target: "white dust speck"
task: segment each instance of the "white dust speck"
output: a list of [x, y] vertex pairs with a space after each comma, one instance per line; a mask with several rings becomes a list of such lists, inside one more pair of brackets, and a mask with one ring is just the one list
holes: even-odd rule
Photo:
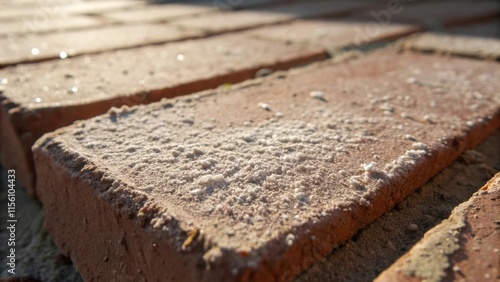
[[312, 91], [309, 93], [310, 97], [321, 100], [324, 100], [325, 99], [325, 95], [324, 92], [320, 91]]

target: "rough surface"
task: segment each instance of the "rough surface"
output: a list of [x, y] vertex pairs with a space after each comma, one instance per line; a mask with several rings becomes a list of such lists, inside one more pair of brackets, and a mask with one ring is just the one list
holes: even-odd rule
[[458, 280], [469, 281], [494, 281], [499, 278], [499, 245], [500, 241], [498, 223], [500, 191], [500, 172], [484, 186], [468, 201], [455, 208], [449, 218], [425, 234], [424, 238], [379, 277], [375, 281], [426, 281], [433, 282]]
[[[325, 52], [317, 48], [305, 48], [260, 40], [238, 35], [228, 35], [156, 46], [152, 46], [42, 63], [34, 65], [21, 65], [0, 70], [0, 100], [3, 106], [0, 130], [10, 137], [1, 143], [2, 155], [12, 154], [27, 155], [20, 158], [7, 158], [2, 156], [4, 166], [22, 168], [22, 162], [31, 163], [30, 149], [35, 140], [44, 133], [69, 124], [76, 120], [88, 118], [105, 112], [113, 106], [143, 104], [159, 100], [163, 97], [171, 97], [216, 87], [222, 84], [238, 82], [253, 77], [261, 69], [283, 69], [321, 59], [326, 56]], [[23, 182], [33, 195], [33, 182]], [[32, 177], [28, 164], [24, 177]]]
[[[460, 203], [469, 199], [471, 195], [489, 179], [495, 171], [500, 171], [500, 130], [484, 141], [474, 150], [469, 150], [463, 153], [457, 161], [434, 177], [430, 182], [413, 193], [405, 200], [332, 253], [323, 261], [315, 265], [297, 278], [297, 281], [371, 281], [418, 241], [427, 230], [449, 216], [452, 209]], [[71, 264], [60, 263], [62, 258], [56, 246], [52, 243], [50, 235], [46, 235], [42, 228], [41, 207], [27, 196], [21, 186], [16, 193], [18, 203], [18, 210], [24, 213], [20, 222], [20, 234], [26, 234], [25, 241], [18, 250], [23, 253], [18, 262], [19, 270], [19, 276], [32, 277], [42, 281], [53, 281], [58, 277], [57, 281], [78, 281], [79, 276]], [[418, 229], [412, 229], [409, 225], [418, 223]], [[7, 233], [0, 230], [0, 237]], [[8, 179], [2, 176], [1, 181]], [[8, 277], [5, 273], [0, 277]], [[0, 197], [5, 202], [6, 197]], [[7, 205], [1, 201], [0, 205]]]
[[198, 37], [202, 35], [200, 32], [159, 24], [137, 24], [128, 26], [113, 26], [90, 29], [62, 32], [50, 34], [34, 35], [27, 37], [16, 37], [0, 39], [0, 66], [7, 66], [21, 63], [34, 62], [55, 59], [64, 59], [71, 56], [108, 51], [113, 50], [169, 42]]
[[[43, 229], [43, 215], [41, 206], [30, 198], [18, 181], [16, 184], [16, 217], [17, 221], [16, 228], [16, 277], [29, 277], [37, 280], [26, 280], [30, 281], [81, 281], [80, 275], [76, 271], [68, 258], [63, 256], [54, 244], [50, 236]], [[7, 186], [7, 172], [0, 167], [0, 173], [2, 188], [0, 192], [0, 203], [3, 207], [7, 207], [8, 203], [7, 198], [7, 190], [2, 189]], [[0, 274], [0, 280], [5, 281], [1, 278], [13, 277], [7, 272], [8, 268], [3, 266], [7, 264], [6, 253], [4, 257], [5, 245], [0, 248], [2, 256], [0, 262], [2, 266]], [[3, 243], [7, 242], [8, 234], [5, 227], [0, 232], [0, 241]]]
[[357, 21], [351, 21], [344, 19], [333, 19], [327, 20], [300, 20], [275, 26], [261, 28], [249, 31], [248, 33], [254, 36], [271, 40], [278, 40], [283, 42], [299, 44], [309, 44], [322, 47], [328, 50], [351, 47], [358, 47], [365, 44], [394, 39], [419, 31], [420, 27], [416, 25], [406, 24], [393, 24], [385, 26], [379, 26], [374, 23], [365, 23]]
[[[453, 164], [442, 171], [396, 206], [331, 253], [326, 258], [298, 276], [296, 281], [372, 281], [382, 272], [390, 266], [420, 240], [427, 231], [448, 217], [453, 209], [461, 203], [466, 201], [497, 172], [500, 171], [500, 131], [498, 131], [473, 150], [467, 150]], [[477, 264], [470, 260], [464, 260], [465, 264], [469, 263], [473, 267]], [[470, 278], [475, 277], [479, 281], [484, 275], [470, 275]], [[495, 260], [485, 259], [483, 263], [490, 263], [494, 265]], [[431, 259], [426, 263], [433, 264]]]
[[480, 58], [494, 60], [500, 60], [500, 39], [496, 38], [487, 38], [463, 35], [451, 35], [440, 33], [425, 33], [407, 40], [403, 44], [404, 48], [428, 52], [432, 52], [444, 54], [449, 54]]
[[[169, 265], [178, 271], [170, 273], [172, 280], [187, 272], [192, 275], [184, 279], [289, 279], [379, 216], [458, 157], [462, 150], [475, 145], [500, 125], [498, 95], [485, 89], [485, 82], [497, 90], [499, 83], [495, 63], [408, 53], [398, 54], [388, 50], [342, 64], [315, 67], [262, 81], [257, 86], [245, 85], [229, 91], [221, 89], [216, 95], [210, 94], [129, 109], [123, 108], [50, 134], [38, 141], [34, 149], [38, 180], [37, 188], [46, 216], [45, 225], [64, 254], [70, 254], [84, 279], [121, 277], [127, 275], [157, 279], [158, 271]], [[88, 249], [80, 236], [86, 231], [100, 237], [92, 237], [93, 249]], [[323, 95], [310, 95], [314, 91], [322, 91]], [[125, 251], [119, 243], [127, 241]], [[136, 240], [120, 237], [137, 236]], [[141, 252], [141, 258], [130, 254]]]
[[306, 18], [324, 16], [342, 16], [358, 9], [370, 7], [370, 2], [356, 1], [320, 1], [300, 2], [291, 4], [275, 5], [270, 7], [250, 9], [242, 11], [232, 11], [215, 13], [194, 18], [182, 19], [171, 23], [183, 27], [200, 29], [208, 33], [216, 33], [240, 30], [267, 25], [287, 22], [299, 18]]

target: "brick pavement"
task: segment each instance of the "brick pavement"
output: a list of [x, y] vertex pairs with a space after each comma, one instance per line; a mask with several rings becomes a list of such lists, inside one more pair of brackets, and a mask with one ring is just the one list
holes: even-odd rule
[[[172, 277], [196, 280], [213, 278], [257, 280], [261, 278], [289, 279], [355, 234], [452, 161], [463, 150], [475, 145], [498, 127], [498, 63], [483, 59], [498, 60], [495, 21], [475, 23], [498, 15], [499, 6], [493, 1], [458, 1], [403, 3], [401, 14], [394, 3], [354, 1], [242, 1], [148, 5], [140, 1], [66, 1], [38, 3], [32, 1], [0, 2], [3, 66], [21, 64], [0, 70], [1, 128], [1, 165], [18, 168], [18, 176], [34, 197], [31, 145], [43, 134], [80, 119], [90, 119], [44, 137], [36, 148], [39, 189], [46, 216], [45, 224], [64, 253], [70, 253], [83, 277], [132, 277], [167, 278], [162, 271], [165, 266], [189, 270], [191, 277], [177, 276], [179, 272], [167, 273]], [[362, 52], [423, 29], [438, 31], [402, 39], [402, 44], [353, 59], [341, 58], [234, 85], [240, 81], [319, 60], [338, 55], [338, 51], [355, 50]], [[223, 85], [220, 89], [134, 109], [111, 110], [106, 116], [91, 118], [107, 111], [111, 106], [144, 104]], [[70, 237], [102, 229], [102, 236], [94, 239], [104, 253]], [[28, 32], [25, 26], [44, 14], [49, 19]], [[143, 154], [149, 158], [130, 163], [119, 158]], [[104, 170], [105, 179], [90, 185], [87, 180], [99, 177]], [[67, 180], [80, 190], [64, 189]], [[166, 135], [172, 136], [158, 146], [154, 145]], [[292, 218], [282, 212], [286, 209], [297, 215]], [[470, 262], [465, 260], [459, 267], [466, 269]], [[170, 256], [158, 256], [158, 248]], [[197, 145], [192, 152], [190, 143], [193, 139]], [[372, 161], [373, 151], [381, 151]], [[116, 203], [108, 195], [120, 197]], [[137, 243], [137, 235], [147, 246]], [[366, 121], [385, 121], [367, 125]], [[113, 153], [123, 147], [123, 154]]]
[[[131, 109], [116, 109], [105, 115], [59, 130], [40, 139], [34, 147], [38, 195], [44, 207], [45, 225], [63, 252], [71, 255], [83, 278], [89, 280], [99, 277], [107, 280], [126, 276], [156, 280], [162, 269], [174, 263], [179, 271], [169, 272], [169, 278], [190, 280], [231, 278], [236, 280], [289, 279], [382, 214], [449, 164], [465, 149], [472, 147], [500, 126], [499, 97], [485, 91], [480, 76], [490, 80], [494, 88], [498, 87], [496, 63], [409, 53], [398, 54], [393, 50], [383, 50], [349, 62], [312, 67], [281, 77], [272, 77], [229, 91], [223, 90]], [[91, 238], [98, 252], [82, 248], [80, 234], [100, 234]], [[145, 261], [136, 257], [135, 253], [144, 253]], [[128, 234], [137, 234], [140, 243]], [[474, 92], [484, 92], [479, 100]], [[108, 266], [100, 266], [104, 256]], [[56, 172], [60, 178], [50, 178]]]

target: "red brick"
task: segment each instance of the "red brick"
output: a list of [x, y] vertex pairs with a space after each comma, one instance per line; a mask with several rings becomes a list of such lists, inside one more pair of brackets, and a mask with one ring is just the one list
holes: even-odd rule
[[418, 3], [412, 3], [401, 1], [389, 1], [389, 3], [395, 3], [357, 15], [355, 16], [360, 19], [370, 20], [374, 22], [384, 25], [397, 22], [414, 23], [420, 23], [432, 29], [463, 23], [471, 22], [488, 18], [492, 18], [498, 16], [500, 11], [498, 4], [494, 1], [477, 1], [459, 0], [457, 1], [429, 1]]
[[394, 24], [386, 26], [381, 26], [344, 19], [332, 19], [330, 20], [299, 20], [289, 23], [268, 27], [264, 27], [249, 31], [248, 33], [257, 37], [273, 40], [278, 40], [289, 43], [310, 44], [323, 47], [327, 49], [334, 49], [343, 48], [349, 46], [359, 46], [370, 43], [398, 38], [420, 30], [420, 26], [407, 24]]
[[449, 54], [488, 59], [495, 60], [500, 60], [500, 40], [495, 38], [486, 38], [461, 35], [451, 35], [440, 33], [434, 33], [428, 32], [404, 41], [403, 47], [408, 49], [445, 54]]
[[165, 4], [163, 5], [154, 5], [142, 7], [139, 9], [124, 11], [119, 11], [102, 14], [103, 17], [114, 22], [126, 23], [149, 22], [162, 22], [171, 20], [175, 18], [186, 17], [217, 11], [214, 7], [202, 5], [188, 4]]
[[160, 24], [140, 24], [142, 25], [120, 26], [112, 26], [92, 29], [72, 31], [51, 34], [33, 35], [26, 37], [22, 35], [16, 36], [12, 38], [0, 39], [0, 67], [22, 63], [36, 62], [60, 58], [61, 52], [65, 52], [69, 56], [101, 52], [105, 51], [169, 42], [198, 37], [202, 35], [200, 32], [173, 27]]
[[[2, 155], [2, 164], [6, 167], [16, 167], [19, 171], [19, 177], [27, 187], [29, 192], [33, 195], [33, 178], [31, 170], [30, 148], [34, 141], [44, 133], [66, 125], [76, 120], [88, 118], [107, 111], [113, 105], [146, 103], [159, 100], [163, 97], [171, 97], [215, 87], [225, 83], [234, 83], [253, 77], [260, 68], [284, 69], [297, 65], [325, 58], [326, 54], [322, 50], [301, 48], [234, 35], [235, 36], [220, 36], [207, 39], [182, 42], [118, 51], [30, 65], [21, 65], [0, 70], [0, 78], [7, 78], [8, 82], [0, 96], [3, 108], [1, 135], [7, 137], [1, 147]], [[9, 157], [12, 153], [20, 157]]]
[[270, 7], [233, 12], [234, 11], [221, 11], [218, 13], [202, 16], [190, 19], [184, 19], [172, 22], [174, 24], [185, 27], [201, 29], [209, 33], [216, 33], [246, 29], [266, 25], [287, 22], [297, 18], [305, 17], [332, 16], [336, 16], [345, 15], [355, 10], [369, 6], [371, 2], [353, 1], [317, 1], [313, 2], [302, 2], [291, 4], [274, 5]]
[[26, 37], [34, 33], [39, 33], [54, 32], [73, 29], [79, 29], [99, 26], [105, 23], [99, 18], [87, 16], [73, 16], [69, 17], [64, 17], [50, 18], [46, 20], [22, 20], [3, 22], [0, 31], [0, 35], [12, 34], [8, 37], [12, 38], [16, 36], [22, 36]]
[[375, 280], [380, 282], [385, 281], [496, 281], [500, 275], [499, 267], [500, 237], [498, 216], [500, 212], [499, 204], [500, 196], [500, 172], [483, 187], [468, 201], [455, 208], [450, 217], [434, 228], [426, 233], [423, 239]]
[[234, 87], [130, 109], [112, 110], [108, 114], [81, 122], [49, 134], [37, 141], [34, 147], [38, 192], [46, 215], [45, 225], [64, 254], [70, 255], [85, 280], [99, 279], [194, 280], [251, 280], [260, 281], [289, 279], [379, 216], [450, 163], [465, 149], [475, 145], [500, 125], [497, 93], [484, 91], [483, 80], [488, 78], [495, 89], [500, 86], [499, 71], [494, 62], [394, 52], [385, 50], [341, 64], [325, 63]]
[[125, 9], [144, 5], [145, 2], [139, 1], [113, 1], [91, 2], [80, 2], [68, 4], [67, 3], [59, 4], [57, 0], [53, 0], [41, 5], [38, 3], [29, 7], [8, 8], [0, 11], [0, 21], [18, 20], [20, 18], [32, 20], [36, 20], [40, 18], [52, 18], [70, 14], [80, 14], [99, 13], [107, 11]]

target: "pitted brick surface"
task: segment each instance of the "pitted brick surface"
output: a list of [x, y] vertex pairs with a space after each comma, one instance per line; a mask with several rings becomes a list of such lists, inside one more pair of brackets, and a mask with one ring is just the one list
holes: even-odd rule
[[[107, 114], [57, 131], [39, 140], [34, 148], [37, 173], [40, 177], [37, 188], [46, 216], [46, 226], [63, 252], [70, 253], [84, 279], [123, 277], [127, 275], [155, 280], [165, 267], [178, 270], [168, 274], [173, 279], [181, 277], [186, 280], [290, 278], [380, 215], [451, 162], [464, 149], [472, 146], [500, 126], [498, 95], [484, 88], [485, 82], [495, 89], [499, 86], [497, 70], [491, 62], [384, 51], [341, 64], [316, 66], [226, 90], [129, 109], [112, 110]], [[88, 250], [80, 236], [84, 234], [100, 234], [91, 238], [94, 249]], [[101, 266], [105, 257], [106, 267]]]
[[[4, 165], [21, 167], [15, 163], [30, 163], [30, 148], [34, 141], [44, 133], [69, 124], [75, 120], [88, 118], [105, 112], [112, 106], [146, 103], [159, 100], [163, 97], [171, 97], [216, 87], [225, 83], [234, 83], [253, 77], [259, 69], [282, 69], [324, 58], [327, 54], [316, 48], [304, 48], [254, 39], [239, 35], [229, 35], [197, 40], [131, 49], [36, 64], [20, 65], [0, 70], [1, 98], [3, 105], [2, 132], [12, 132], [2, 145], [2, 151], [5, 155], [12, 154], [25, 155], [12, 147], [26, 149], [26, 158], [3, 158]], [[26, 168], [21, 175], [27, 177], [31, 177], [30, 169]], [[32, 183], [23, 180], [24, 185], [32, 192]]]
[[499, 258], [500, 237], [498, 225], [499, 220], [500, 178], [500, 172], [484, 186], [468, 201], [455, 208], [450, 217], [442, 223], [425, 234], [424, 238], [392, 266], [378, 277], [375, 281], [428, 281], [432, 282], [443, 281], [495, 281], [500, 275], [498, 267], [500, 263]]

